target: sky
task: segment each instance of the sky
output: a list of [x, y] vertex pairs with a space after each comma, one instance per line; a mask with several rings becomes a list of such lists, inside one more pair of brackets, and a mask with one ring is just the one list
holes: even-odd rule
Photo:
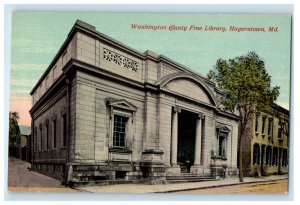
[[[291, 31], [291, 18], [287, 15], [265, 15], [211, 14], [178, 14], [122, 13], [111, 13], [47, 12], [14, 12], [12, 18], [10, 84], [10, 110], [19, 112], [20, 116], [19, 124], [29, 126], [31, 122], [29, 113], [32, 103], [30, 92], [50, 63], [66, 38], [75, 21], [79, 19], [96, 27], [96, 30], [113, 38], [132, 48], [141, 52], [148, 50], [161, 54], [205, 76], [211, 68], [212, 70], [218, 58], [228, 59], [243, 55], [250, 51], [254, 51], [264, 60], [267, 71], [271, 77], [271, 85], [280, 85], [280, 95], [276, 102], [285, 108], [289, 108], [290, 79]], [[132, 29], [132, 24], [160, 26], [174, 26], [181, 28], [186, 25], [187, 31], [179, 30], [174, 31], [167, 30]], [[243, 32], [229, 31], [230, 26], [241, 27], [254, 27], [265, 28], [266, 32]], [[228, 31], [204, 31], [205, 26], [225, 27]], [[202, 27], [202, 30], [188, 30], [192, 25]], [[268, 32], [268, 27], [278, 27], [278, 32]]]

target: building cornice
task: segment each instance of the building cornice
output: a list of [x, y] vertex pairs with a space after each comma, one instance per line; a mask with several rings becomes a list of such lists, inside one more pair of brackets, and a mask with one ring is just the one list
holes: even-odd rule
[[63, 69], [63, 72], [67, 75], [71, 72], [75, 72], [75, 70], [83, 70], [86, 72], [90, 72], [94, 74], [95, 75], [107, 78], [112, 80], [115, 82], [120, 82], [124, 84], [124, 83], [131, 86], [132, 87], [142, 89], [144, 89], [144, 84], [138, 81], [132, 80], [134, 79], [127, 78], [121, 75], [119, 75], [103, 69], [99, 69], [99, 67], [94, 66], [84, 62], [77, 60], [71, 60], [68, 64], [68, 66]]
[[219, 115], [227, 117], [233, 119], [237, 121], [239, 120], [239, 117], [236, 115], [235, 114], [220, 110], [221, 109], [216, 109], [216, 113]]
[[194, 74], [203, 79], [206, 83], [212, 85], [210, 86], [216, 87], [215, 83], [204, 77], [200, 74], [183, 65], [182, 65], [163, 55], [157, 55], [150, 51], [146, 51], [142, 53], [116, 40], [104, 34], [97, 31], [95, 27], [79, 20], [78, 19], [70, 31], [66, 39], [53, 59], [43, 74], [30, 92], [31, 96], [39, 86], [40, 84], [48, 74], [59, 58], [63, 53], [74, 36], [77, 32], [81, 32], [88, 35], [100, 40], [100, 42], [104, 42], [111, 46], [120, 50], [128, 53], [142, 60], [152, 60], [158, 63], [163, 62], [180, 70], [186, 72]]
[[285, 114], [288, 116], [289, 116], [289, 110], [286, 109], [279, 105], [275, 103], [272, 103], [271, 106], [271, 108]]
[[55, 82], [44, 94], [37, 102], [33, 104], [33, 106], [29, 111], [30, 114], [32, 115], [32, 114], [41, 104], [45, 99], [49, 98], [49, 95], [50, 97], [53, 92], [54, 94], [54, 92], [58, 87], [59, 89], [59, 85], [62, 85], [64, 80], [65, 80], [66, 76], [62, 75], [55, 81]]

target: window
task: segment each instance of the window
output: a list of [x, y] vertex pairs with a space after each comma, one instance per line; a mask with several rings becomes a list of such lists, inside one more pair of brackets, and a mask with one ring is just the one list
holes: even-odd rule
[[258, 133], [259, 119], [259, 114], [256, 114], [256, 118], [255, 127], [255, 133]]
[[226, 143], [227, 133], [222, 133], [222, 131], [219, 135], [219, 139], [218, 150], [218, 156], [223, 157], [227, 156], [226, 155], [225, 151], [226, 149]]
[[273, 159], [272, 164], [273, 166], [277, 166], [278, 158], [278, 148], [274, 147], [273, 150]]
[[217, 144], [216, 151], [216, 156], [220, 158], [226, 159], [226, 150], [228, 134], [230, 131], [226, 126], [222, 125], [217, 125], [216, 128], [216, 139], [217, 141], [216, 146]]
[[63, 120], [63, 146], [65, 147], [67, 144], [67, 135], [66, 131], [67, 129], [67, 125], [66, 114], [64, 114], [63, 116], [62, 114]]
[[42, 125], [40, 125], [40, 150], [43, 150], [43, 142], [42, 138], [43, 138], [42, 134], [43, 132]]
[[134, 132], [133, 128], [135, 125], [135, 116], [138, 109], [134, 105], [127, 101], [123, 99], [108, 99], [107, 104], [110, 110], [110, 121], [109, 128], [110, 126], [109, 145], [109, 152], [117, 152], [122, 151], [124, 154], [127, 150], [130, 154], [132, 150]]
[[125, 179], [126, 177], [126, 171], [116, 171], [115, 174], [115, 179]]
[[268, 146], [266, 149], [266, 164], [267, 166], [271, 166], [272, 154], [272, 150], [271, 146]]
[[113, 146], [116, 147], [125, 147], [126, 133], [128, 121], [128, 117], [126, 117], [118, 115], [114, 115], [114, 124], [113, 141]]
[[282, 136], [283, 132], [283, 125], [285, 125], [281, 122], [279, 122], [278, 127], [278, 139], [282, 139], [283, 138], [283, 134]]
[[259, 144], [254, 144], [253, 147], [253, 164], [255, 165], [259, 165], [260, 163], [260, 148]]
[[34, 151], [37, 151], [37, 146], [38, 148], [37, 143], [37, 137], [38, 139], [37, 133], [37, 129], [35, 126], [34, 131]]
[[273, 134], [273, 120], [274, 119], [270, 118], [268, 124], [268, 135], [270, 138]]
[[56, 148], [56, 139], [57, 141], [56, 136], [56, 128], [57, 130], [56, 125], [56, 120], [53, 120], [53, 148]]
[[265, 135], [265, 128], [266, 120], [266, 116], [263, 116], [262, 119], [262, 135]]
[[288, 165], [288, 154], [286, 149], [283, 150], [282, 159], [282, 166], [285, 167]]
[[49, 124], [46, 124], [46, 150], [49, 150]]

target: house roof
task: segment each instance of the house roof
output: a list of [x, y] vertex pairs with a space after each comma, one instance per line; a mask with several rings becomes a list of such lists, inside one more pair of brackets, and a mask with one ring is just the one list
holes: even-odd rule
[[22, 126], [20, 125], [19, 127], [20, 135], [27, 135], [27, 136], [31, 134], [31, 127], [29, 126]]
[[288, 110], [285, 108], [275, 103], [272, 103], [271, 106], [272, 108], [278, 111], [287, 114], [285, 115], [289, 115], [289, 110]]

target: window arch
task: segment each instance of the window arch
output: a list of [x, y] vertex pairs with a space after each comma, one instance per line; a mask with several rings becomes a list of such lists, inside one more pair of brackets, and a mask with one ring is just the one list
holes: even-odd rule
[[205, 92], [210, 99], [213, 106], [219, 106], [215, 97], [214, 93], [208, 88], [207, 84], [203, 79], [198, 76], [189, 73], [183, 72], [179, 73], [173, 73], [166, 76], [157, 82], [157, 86], [158, 85], [160, 89], [164, 90], [164, 87], [170, 82], [179, 79], [184, 79], [189, 80], [196, 83]]

